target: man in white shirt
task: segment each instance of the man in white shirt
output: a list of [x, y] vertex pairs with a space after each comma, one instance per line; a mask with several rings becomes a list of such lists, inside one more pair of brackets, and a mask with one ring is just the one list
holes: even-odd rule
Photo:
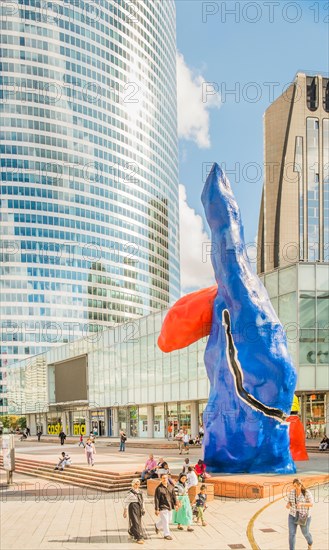
[[189, 445], [190, 437], [187, 431], [184, 431], [183, 439], [184, 449], [186, 453], [189, 453]]

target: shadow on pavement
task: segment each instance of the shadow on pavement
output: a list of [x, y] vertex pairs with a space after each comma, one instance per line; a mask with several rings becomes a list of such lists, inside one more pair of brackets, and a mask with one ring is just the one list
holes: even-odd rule
[[51, 543], [73, 543], [96, 544], [103, 543], [112, 544], [127, 543], [132, 541], [128, 538], [128, 534], [126, 537], [117, 535], [105, 535], [103, 536], [77, 537], [72, 537], [60, 539], [49, 539], [48, 542]]

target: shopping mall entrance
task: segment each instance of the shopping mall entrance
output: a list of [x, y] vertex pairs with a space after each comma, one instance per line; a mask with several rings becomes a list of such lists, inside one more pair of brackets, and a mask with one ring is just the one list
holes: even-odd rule
[[99, 411], [91, 411], [91, 429], [90, 431], [95, 434], [94, 435], [98, 436], [102, 436], [106, 435], [105, 432], [105, 410], [101, 410]]

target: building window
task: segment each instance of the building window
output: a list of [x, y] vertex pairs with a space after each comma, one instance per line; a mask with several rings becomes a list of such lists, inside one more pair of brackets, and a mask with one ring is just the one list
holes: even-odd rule
[[323, 122], [323, 243], [324, 247], [323, 254], [323, 261], [329, 261], [329, 119], [324, 119]]
[[304, 258], [304, 188], [303, 165], [303, 139], [300, 135], [296, 137], [295, 148], [294, 171], [299, 174], [298, 179], [299, 193], [299, 249], [300, 259], [303, 260]]
[[315, 261], [319, 260], [319, 181], [319, 128], [318, 124], [319, 122], [317, 118], [308, 117], [307, 120], [307, 219], [308, 261]]
[[322, 91], [323, 109], [327, 112], [329, 112], [329, 79], [327, 78], [322, 78]]
[[307, 77], [307, 106], [310, 111], [316, 111], [318, 107], [318, 81], [317, 77]]

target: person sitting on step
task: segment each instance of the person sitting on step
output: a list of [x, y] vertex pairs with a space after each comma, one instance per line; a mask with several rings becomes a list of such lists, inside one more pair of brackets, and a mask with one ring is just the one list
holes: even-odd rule
[[63, 471], [65, 467], [71, 465], [72, 463], [70, 456], [67, 453], [63, 452], [62, 451], [61, 456], [57, 465], [54, 469], [54, 470], [58, 470]]

